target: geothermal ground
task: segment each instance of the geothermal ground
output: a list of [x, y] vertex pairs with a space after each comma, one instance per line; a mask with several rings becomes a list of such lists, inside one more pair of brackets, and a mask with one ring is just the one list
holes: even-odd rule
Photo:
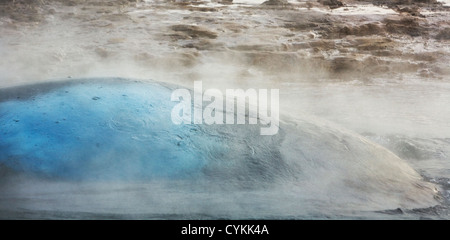
[[[98, 200], [86, 186], [77, 187], [39, 181], [34, 190], [23, 183], [8, 187], [8, 194], [0, 196], [1, 218], [112, 218], [109, 212], [119, 209], [119, 214], [139, 214], [121, 216], [127, 218], [213, 218], [221, 217], [232, 218], [354, 218], [449, 218], [450, 160], [450, 14], [449, 2], [388, 0], [382, 1], [283, 1], [271, 0], [265, 3], [261, 0], [209, 1], [162, 1], [38, 0], [0, 0], [0, 89], [51, 81], [99, 77], [120, 77], [144, 80], [149, 79], [192, 88], [194, 81], [203, 81], [204, 88], [275, 88], [280, 89], [280, 107], [283, 116], [310, 118], [332, 123], [388, 149], [405, 161], [426, 181], [435, 184], [439, 192], [436, 205], [419, 209], [403, 209], [401, 203], [396, 211], [378, 211], [384, 207], [379, 205], [338, 206], [333, 207], [333, 195], [328, 204], [305, 207], [326, 209], [327, 212], [305, 211], [291, 202], [266, 214], [243, 213], [229, 216], [227, 212], [214, 213], [210, 208], [204, 216], [203, 205], [195, 205], [197, 215], [178, 209], [181, 215], [176, 215], [171, 205], [159, 206], [160, 214], [170, 213], [175, 215], [139, 215], [146, 206], [140, 198], [133, 198], [138, 210], [112, 204], [101, 211], [102, 215], [91, 215], [96, 207], [83, 208], [77, 205], [72, 209], [83, 209], [75, 214], [61, 206], [55, 214], [50, 203], [54, 192], [67, 194], [61, 201], [68, 199], [77, 191], [75, 198], [81, 206], [84, 192], [88, 199]], [[117, 186], [118, 191], [150, 192], [145, 186]], [[101, 201], [110, 203], [117, 195], [107, 191], [99, 193]], [[183, 193], [173, 193], [173, 199], [183, 199]], [[285, 215], [292, 209], [300, 210], [298, 215]], [[264, 192], [251, 195], [257, 198], [267, 197]], [[2, 180], [11, 174], [1, 169]], [[385, 210], [397, 205], [389, 201]], [[32, 197], [43, 200], [34, 205]], [[123, 202], [130, 201], [129, 197], [121, 195]], [[164, 200], [154, 197], [154, 201], [160, 204]], [[279, 192], [271, 192], [269, 197], [275, 197]], [[185, 186], [185, 192], [195, 191]], [[247, 199], [245, 195], [239, 195], [238, 199]], [[191, 195], [186, 201], [196, 201]], [[13, 209], [25, 209], [21, 214]], [[6, 181], [0, 180], [0, 186], [4, 186]], [[48, 185], [55, 191], [45, 190]], [[273, 203], [261, 201], [261, 205]], [[347, 209], [358, 209], [357, 213]]]

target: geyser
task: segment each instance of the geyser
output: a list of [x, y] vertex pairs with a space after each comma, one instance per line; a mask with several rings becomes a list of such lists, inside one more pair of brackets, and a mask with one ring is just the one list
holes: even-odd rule
[[[230, 218], [245, 217], [246, 212], [260, 217], [277, 216], [295, 216], [313, 212], [341, 210], [381, 210], [397, 208], [429, 207], [437, 204], [435, 187], [426, 181], [403, 160], [384, 148], [369, 141], [361, 136], [324, 121], [305, 116], [298, 118], [281, 115], [278, 135], [260, 136], [260, 125], [238, 125], [174, 124], [171, 120], [171, 112], [176, 103], [171, 101], [171, 94], [176, 87], [152, 81], [136, 81], [124, 79], [84, 79], [4, 89], [0, 92], [0, 164], [13, 171], [37, 179], [43, 178], [50, 181], [79, 182], [94, 184], [113, 182], [129, 183], [182, 182], [178, 185], [171, 185], [170, 189], [159, 188], [146, 193], [155, 196], [151, 203], [141, 211], [150, 212], [178, 213], [175, 206], [183, 201], [183, 214], [210, 214], [214, 217], [226, 213]], [[69, 211], [72, 206], [67, 201], [57, 198], [61, 203], [61, 209]], [[176, 191], [178, 200], [162, 205], [168, 199], [173, 199]], [[77, 210], [88, 211], [82, 207], [78, 203]]]

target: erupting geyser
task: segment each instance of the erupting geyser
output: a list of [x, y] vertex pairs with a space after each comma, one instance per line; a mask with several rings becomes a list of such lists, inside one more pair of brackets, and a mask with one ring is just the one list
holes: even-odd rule
[[[159, 182], [179, 182], [166, 188], [153, 189], [140, 194], [154, 196], [149, 205], [140, 204], [141, 212], [173, 214], [179, 210], [186, 214], [210, 214], [217, 217], [225, 214], [230, 218], [249, 217], [248, 212], [257, 217], [292, 216], [331, 210], [381, 210], [397, 208], [412, 208], [436, 205], [434, 185], [426, 182], [405, 162], [392, 153], [360, 136], [319, 120], [309, 120], [307, 116], [297, 119], [281, 115], [279, 134], [261, 137], [259, 125], [198, 125], [174, 124], [171, 120], [171, 110], [177, 104], [171, 101], [171, 94], [175, 87], [150, 81], [134, 81], [122, 79], [87, 79], [3, 89], [0, 96], [0, 166], [21, 175], [53, 182], [72, 182], [93, 184], [126, 183], [153, 184]], [[70, 201], [60, 199], [60, 209], [71, 210]], [[180, 201], [167, 201], [176, 193]], [[77, 202], [77, 211], [91, 211], [85, 209]], [[181, 211], [178, 204], [188, 206]]]

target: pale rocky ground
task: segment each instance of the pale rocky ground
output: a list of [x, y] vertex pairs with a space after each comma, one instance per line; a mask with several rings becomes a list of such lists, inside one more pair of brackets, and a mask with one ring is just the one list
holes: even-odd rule
[[448, 65], [450, 32], [449, 9], [438, 3], [406, 5], [381, 5], [377, 7], [369, 3], [345, 1], [345, 5], [335, 10], [314, 1], [293, 2], [288, 5], [261, 5], [259, 1], [237, 1], [233, 4], [196, 1], [75, 1], [18, 1], [0, 1], [0, 49], [2, 56], [0, 62], [1, 86], [17, 85], [26, 82], [68, 77], [82, 77], [94, 75], [118, 75], [130, 77], [151, 78], [161, 81], [211, 80], [211, 78], [226, 78], [226, 82], [237, 81], [240, 86], [258, 81], [263, 82], [321, 81], [325, 80], [370, 82], [377, 78], [402, 79], [420, 78], [426, 80], [447, 79], [450, 72]]

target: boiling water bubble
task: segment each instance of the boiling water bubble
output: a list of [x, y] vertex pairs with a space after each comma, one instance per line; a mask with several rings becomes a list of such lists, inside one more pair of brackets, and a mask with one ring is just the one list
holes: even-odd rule
[[[205, 204], [214, 199], [218, 205], [212, 208], [232, 213], [253, 206], [270, 206], [270, 214], [281, 215], [306, 211], [321, 212], [325, 206], [335, 209], [383, 210], [387, 209], [427, 207], [437, 204], [434, 185], [423, 180], [419, 174], [404, 161], [391, 152], [359, 135], [324, 121], [306, 116], [281, 116], [279, 132], [275, 135], [260, 136], [260, 125], [238, 124], [204, 125], [185, 124], [177, 125], [171, 121], [171, 111], [177, 102], [170, 101], [172, 91], [178, 87], [152, 82], [143, 82], [118, 79], [89, 79], [0, 90], [0, 163], [15, 171], [28, 175], [66, 181], [103, 182], [127, 182], [140, 181], [150, 183], [182, 180], [183, 185], [176, 185], [151, 194], [170, 196], [175, 192], [180, 194], [179, 199], [192, 199], [186, 203], [188, 209], [193, 206], [201, 213]], [[246, 197], [249, 193], [258, 195], [258, 199]], [[243, 208], [234, 208], [235, 204], [247, 206]]]
[[199, 149], [191, 147], [193, 140], [188, 137], [195, 126], [171, 124], [170, 113], [175, 103], [170, 101], [171, 89], [157, 84], [133, 82], [129, 83], [90, 83], [71, 84], [50, 90], [33, 96], [3, 101], [0, 105], [0, 127], [2, 131], [0, 141], [0, 161], [12, 169], [51, 177], [74, 179], [117, 179], [140, 180], [161, 177], [177, 178], [196, 175], [205, 163], [205, 159]]

